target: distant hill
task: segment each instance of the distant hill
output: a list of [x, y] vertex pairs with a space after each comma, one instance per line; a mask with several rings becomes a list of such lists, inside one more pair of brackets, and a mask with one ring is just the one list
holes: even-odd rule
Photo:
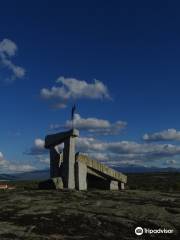
[[125, 173], [148, 173], [165, 172], [180, 172], [180, 169], [174, 168], [163, 168], [151, 167], [147, 167], [141, 166], [129, 165], [131, 166], [127, 166], [115, 167], [114, 169], [120, 172]]
[[13, 174], [14, 175], [8, 174], [0, 174], [0, 181], [7, 180], [13, 181], [14, 179], [14, 181], [21, 180], [41, 180], [48, 179], [49, 177], [49, 169], [45, 169], [47, 170], [42, 170], [29, 172]]
[[[0, 181], [5, 181], [9, 180], [9, 181], [31, 180], [41, 180], [48, 179], [50, 175], [49, 174], [49, 169], [45, 169], [45, 170], [34, 171], [30, 172], [12, 174], [0, 174]], [[125, 173], [145, 173], [170, 172], [180, 172], [180, 169], [172, 168], [165, 168], [147, 167], [131, 165], [131, 166], [114, 167], [114, 169], [120, 172]]]
[[0, 181], [12, 180], [16, 180], [16, 176], [7, 174], [0, 174]]

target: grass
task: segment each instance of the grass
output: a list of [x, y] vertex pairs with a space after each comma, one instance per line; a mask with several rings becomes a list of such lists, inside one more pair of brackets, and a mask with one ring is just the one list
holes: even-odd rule
[[[168, 174], [132, 174], [128, 175], [128, 190], [122, 191], [100, 191], [96, 190], [84, 192], [72, 191], [65, 190], [61, 191], [51, 190], [37, 190], [38, 182], [11, 182], [18, 188], [14, 190], [0, 191], [0, 240], [16, 239], [21, 240], [29, 240], [31, 239], [40, 240], [44, 239], [53, 240], [57, 239], [66, 240], [74, 239], [91, 240], [95, 239], [100, 240], [112, 239], [110, 240], [159, 239], [179, 239], [180, 223], [180, 193], [179, 188], [175, 191], [174, 187], [176, 183], [180, 178], [180, 174]], [[143, 238], [137, 237], [134, 233], [134, 229], [138, 226], [155, 229], [162, 228], [172, 229], [176, 232], [171, 235], [164, 234], [156, 235], [143, 235]]]
[[131, 189], [149, 190], [164, 191], [172, 192], [175, 191], [180, 191], [180, 173], [172, 172], [168, 173], [148, 173], [132, 174], [128, 174], [128, 188]]

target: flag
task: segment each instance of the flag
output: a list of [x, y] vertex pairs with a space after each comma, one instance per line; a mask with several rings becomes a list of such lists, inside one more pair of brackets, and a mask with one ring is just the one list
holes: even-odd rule
[[72, 108], [71, 115], [71, 119], [73, 122], [74, 118], [74, 114], [76, 109], [75, 103]]

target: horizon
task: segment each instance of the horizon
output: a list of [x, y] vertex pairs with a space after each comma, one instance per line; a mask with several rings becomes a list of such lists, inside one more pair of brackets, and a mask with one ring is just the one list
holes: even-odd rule
[[[160, 168], [152, 166], [151, 167], [147, 167], [135, 165], [124, 165], [117, 167], [112, 167], [112, 169], [118, 172], [121, 171], [121, 173], [126, 174], [124, 175], [135, 174], [179, 174], [180, 170], [180, 168], [166, 167], [160, 167]], [[42, 179], [47, 179], [50, 173], [50, 169], [48, 166], [48, 168], [32, 170], [30, 171], [26, 171], [10, 172], [6, 173], [0, 172], [0, 182], [14, 180], [12, 179], [3, 179], [4, 176], [11, 177], [15, 177], [15, 178], [20, 176], [23, 178], [19, 179], [13, 179], [16, 180], [24, 180], [37, 179], [35, 180]], [[31, 177], [34, 175], [35, 173], [35, 177]], [[43, 174], [42, 176], [40, 175]]]
[[25, 2], [21, 0], [11, 1], [7, 0], [1, 4], [0, 15], [0, 94], [1, 98], [0, 151], [0, 173], [14, 173], [41, 170], [49, 168], [49, 158], [48, 151], [44, 149], [44, 139], [46, 135], [71, 128], [71, 108], [75, 103], [77, 107], [74, 116], [74, 126], [80, 130], [80, 136], [77, 140], [77, 150], [84, 153], [112, 167], [117, 167], [134, 165], [138, 167], [175, 168], [180, 169], [180, 116], [179, 112], [180, 98], [179, 92], [180, 84], [179, 56], [180, 50], [180, 32], [179, 28], [180, 18], [179, 14], [180, 6], [178, 2], [163, 1], [163, 3], [138, 1], [139, 2], [130, 1], [124, 2], [114, 1], [110, 3], [101, 1], [84, 2], [80, 1], [64, 3], [54, 0], [52, 4], [46, 0], [42, 2]]

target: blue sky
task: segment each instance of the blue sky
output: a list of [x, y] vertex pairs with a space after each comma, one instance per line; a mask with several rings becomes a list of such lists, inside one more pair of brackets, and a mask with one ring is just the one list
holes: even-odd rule
[[[149, 166], [171, 166], [179, 167], [180, 149], [180, 116], [179, 112], [180, 98], [179, 92], [180, 86], [180, 57], [180, 17], [179, 12], [180, 4], [176, 1], [65, 1], [7, 1], [1, 2], [0, 15], [0, 94], [1, 98], [0, 151], [0, 164], [2, 172], [16, 171], [47, 168], [48, 164], [48, 156], [42, 149], [44, 136], [48, 133], [55, 132], [63, 126], [67, 127], [73, 102], [77, 103], [76, 122], [81, 132], [81, 138], [78, 143], [78, 148], [111, 165], [134, 164]], [[101, 150], [96, 150], [99, 145]], [[61, 93], [65, 87], [65, 93]], [[42, 89], [46, 89], [44, 95]], [[60, 81], [55, 82], [62, 77]], [[51, 87], [55, 87], [55, 91]]]

